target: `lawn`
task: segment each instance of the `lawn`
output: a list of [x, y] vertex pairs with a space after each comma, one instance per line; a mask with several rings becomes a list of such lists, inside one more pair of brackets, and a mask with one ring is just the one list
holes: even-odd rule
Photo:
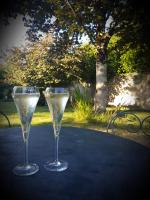
[[[108, 121], [111, 117], [113, 112], [112, 108], [107, 107], [107, 112], [96, 115], [90, 119], [86, 120], [81, 120], [78, 118], [76, 118], [73, 109], [69, 106], [67, 106], [64, 114], [62, 122], [62, 126], [69, 126], [76, 127], [87, 128], [100, 131], [105, 131], [106, 133]], [[38, 105], [33, 116], [32, 122], [32, 126], [41, 125], [47, 125], [52, 124], [52, 121], [47, 105], [43, 106]], [[125, 132], [126, 124], [121, 122], [118, 122], [120, 127], [121, 127], [121, 131], [116, 135], [123, 137], [133, 140], [146, 146], [150, 147], [150, 137], [143, 135], [145, 134], [139, 133], [127, 133]], [[12, 126], [20, 126], [20, 123], [16, 108], [13, 102], [0, 102], [0, 110], [5, 113], [8, 117]], [[5, 118], [1, 115], [0, 116], [0, 128], [7, 127], [8, 127], [8, 124]], [[150, 114], [149, 112], [136, 112], [134, 113], [140, 117], [140, 119], [143, 119]]]
[[[94, 127], [98, 129], [100, 128], [100, 123], [103, 128], [103, 130], [104, 130], [106, 126], [106, 122], [101, 122], [95, 118], [96, 119], [86, 120], [77, 120], [74, 116], [74, 112], [72, 108], [67, 106], [64, 113], [62, 122], [63, 126], [68, 126], [81, 127], [90, 128]], [[39, 125], [47, 125], [52, 123], [52, 121], [47, 105], [43, 106], [40, 106], [38, 105], [33, 115], [32, 122], [32, 126]], [[16, 108], [13, 102], [0, 102], [0, 110], [5, 113], [8, 117], [12, 126], [20, 126], [20, 123]], [[8, 124], [4, 117], [0, 115], [0, 127], [7, 127], [8, 125]]]

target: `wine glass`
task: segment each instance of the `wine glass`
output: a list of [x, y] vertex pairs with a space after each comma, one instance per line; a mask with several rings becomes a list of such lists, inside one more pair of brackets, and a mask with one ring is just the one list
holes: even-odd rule
[[55, 142], [55, 158], [53, 162], [47, 161], [45, 165], [44, 166], [45, 169], [49, 171], [62, 171], [68, 168], [68, 163], [64, 161], [60, 161], [58, 158], [58, 149], [59, 135], [61, 127], [63, 114], [68, 100], [69, 98], [69, 91], [67, 88], [57, 87], [47, 87], [45, 91], [43, 93], [44, 95], [49, 108], [50, 113], [51, 113], [53, 125], [54, 134]]
[[25, 144], [25, 160], [23, 164], [20, 164], [16, 166], [13, 170], [14, 174], [22, 176], [26, 176], [31, 175], [36, 173], [39, 169], [38, 165], [34, 163], [29, 163], [28, 158], [28, 140], [29, 136], [30, 128], [32, 117], [36, 107], [38, 101], [40, 96], [40, 93], [37, 87], [35, 87], [15, 86], [13, 89], [12, 96], [17, 109], [17, 111], [19, 115], [22, 131], [23, 136], [23, 140]]

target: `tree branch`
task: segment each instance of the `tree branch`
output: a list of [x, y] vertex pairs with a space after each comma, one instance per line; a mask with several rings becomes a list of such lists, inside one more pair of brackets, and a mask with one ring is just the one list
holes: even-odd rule
[[65, 0], [66, 3], [71, 10], [74, 16], [74, 17], [77, 21], [82, 27], [84, 29], [92, 43], [94, 44], [94, 42], [93, 38], [90, 33], [85, 27], [82, 22], [82, 19], [78, 17], [71, 5], [68, 0]]

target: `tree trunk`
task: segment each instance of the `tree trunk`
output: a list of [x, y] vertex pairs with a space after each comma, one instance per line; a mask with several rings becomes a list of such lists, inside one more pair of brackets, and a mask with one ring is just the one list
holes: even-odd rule
[[107, 101], [107, 84], [106, 86], [107, 82], [107, 69], [106, 65], [99, 61], [97, 61], [96, 64], [96, 91], [95, 96], [94, 107], [96, 112], [104, 111], [106, 109]]
[[97, 48], [98, 54], [97, 52], [96, 67], [96, 89], [94, 102], [94, 106], [95, 112], [99, 112], [107, 110], [106, 109], [108, 96], [107, 83], [107, 67], [105, 63], [106, 46], [108, 43], [108, 38], [107, 40], [106, 35], [104, 32], [104, 34], [99, 36], [97, 39]]

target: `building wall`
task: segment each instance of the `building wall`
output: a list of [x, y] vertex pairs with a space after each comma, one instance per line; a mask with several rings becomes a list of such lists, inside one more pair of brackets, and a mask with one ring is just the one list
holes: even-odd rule
[[150, 110], [150, 74], [140, 74], [135, 73], [131, 74], [128, 74], [117, 77], [116, 77], [111, 81], [108, 84], [109, 97], [108, 104], [117, 106], [120, 105], [131, 106], [135, 106], [144, 109]]

